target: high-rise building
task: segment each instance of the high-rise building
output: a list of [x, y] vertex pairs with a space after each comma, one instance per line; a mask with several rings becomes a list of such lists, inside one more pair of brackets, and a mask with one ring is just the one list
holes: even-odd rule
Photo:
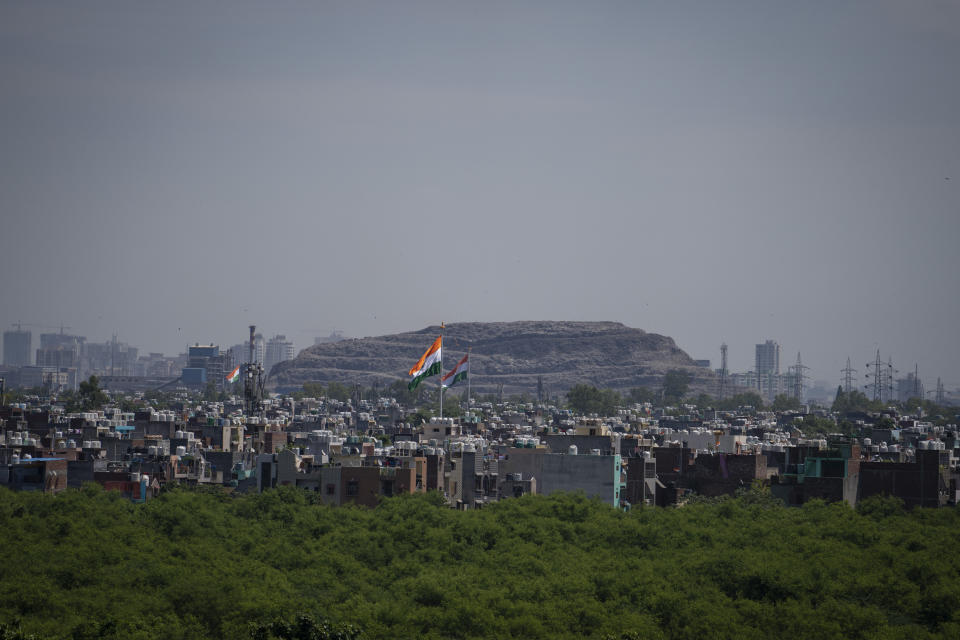
[[17, 330], [5, 331], [3, 335], [3, 364], [10, 366], [28, 366], [32, 365], [32, 351], [31, 347], [32, 339], [32, 333], [28, 330], [22, 330], [19, 326]]
[[896, 394], [898, 402], [905, 402], [912, 398], [923, 399], [925, 396], [924, 387], [916, 369], [914, 372], [909, 372], [905, 378], [898, 379], [896, 382]]
[[267, 341], [265, 350], [264, 361], [264, 369], [268, 375], [272, 367], [278, 363], [288, 360], [293, 359], [295, 355], [293, 343], [287, 340], [285, 335], [276, 335]]
[[767, 339], [765, 343], [756, 345], [755, 360], [755, 372], [760, 376], [772, 374], [779, 375], [780, 371], [780, 345], [775, 341]]
[[83, 377], [92, 374], [100, 376], [133, 376], [138, 354], [138, 349], [118, 340], [114, 337], [110, 342], [102, 343], [85, 343], [82, 347]]
[[[250, 358], [249, 349], [249, 341], [234, 345], [229, 350], [231, 354], [234, 366], [245, 363], [249, 363]], [[254, 339], [254, 362], [263, 364], [265, 360], [265, 353], [266, 345], [262, 334], [256, 333]]]
[[757, 381], [757, 389], [766, 400], [772, 400], [783, 391], [780, 373], [780, 346], [775, 340], [767, 340], [762, 344], [757, 344], [755, 354], [755, 369]]
[[188, 347], [188, 365], [181, 370], [181, 381], [188, 386], [201, 387], [212, 381], [218, 390], [222, 390], [225, 382], [226, 367], [229, 363], [229, 355], [221, 352], [219, 346], [215, 345], [196, 345]]
[[40, 348], [36, 350], [36, 367], [72, 367], [79, 368], [82, 350], [86, 339], [81, 336], [68, 335], [62, 332], [58, 333], [44, 333], [40, 335]]

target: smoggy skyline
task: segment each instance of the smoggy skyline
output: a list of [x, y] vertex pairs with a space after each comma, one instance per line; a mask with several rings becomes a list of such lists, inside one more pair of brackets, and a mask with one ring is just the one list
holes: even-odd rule
[[960, 386], [960, 346], [955, 336], [960, 307], [960, 124], [960, 3], [942, 0], [865, 2], [256, 3], [0, 2], [0, 323], [63, 324], [97, 342], [117, 337], [146, 350], [173, 354], [198, 341], [235, 345], [253, 323], [267, 336], [283, 332], [301, 349], [336, 328], [358, 337], [409, 331], [445, 321], [610, 320], [673, 337], [688, 354], [719, 366], [720, 342], [729, 344], [731, 371], [752, 369], [755, 344], [771, 338], [782, 344], [781, 369], [801, 354], [812, 378], [838, 383], [848, 355], [863, 376], [877, 349], [904, 374], [917, 364], [928, 390], [939, 375], [950, 389]]

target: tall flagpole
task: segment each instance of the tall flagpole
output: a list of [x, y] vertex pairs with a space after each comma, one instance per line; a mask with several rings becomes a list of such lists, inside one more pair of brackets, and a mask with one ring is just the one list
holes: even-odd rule
[[441, 337], [441, 345], [440, 349], [441, 353], [440, 362], [441, 367], [440, 372], [439, 388], [440, 408], [440, 418], [442, 422], [443, 416], [443, 382], [442, 382], [444, 373], [443, 360], [443, 348], [442, 344], [443, 332], [445, 326], [443, 322], [441, 322]]
[[470, 365], [471, 360], [470, 357], [472, 349], [472, 346], [469, 346], [468, 349], [467, 372], [468, 386], [467, 407], [467, 411], [470, 411], [471, 406], [470, 401], [471, 396], [470, 391], [471, 378]]

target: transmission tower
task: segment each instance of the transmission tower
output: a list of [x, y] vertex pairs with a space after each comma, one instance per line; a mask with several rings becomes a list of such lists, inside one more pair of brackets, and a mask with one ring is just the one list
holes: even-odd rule
[[882, 364], [880, 358], [879, 348], [876, 354], [875, 362], [867, 363], [868, 372], [865, 377], [869, 379], [873, 376], [873, 382], [869, 384], [865, 385], [865, 389], [872, 390], [872, 399], [875, 401], [880, 401], [882, 396], [883, 384]]
[[854, 378], [857, 371], [851, 367], [850, 359], [848, 356], [847, 360], [846, 367], [840, 371], [844, 374], [843, 383], [843, 390], [846, 395], [853, 391], [855, 386], [854, 382]]
[[728, 347], [726, 343], [722, 343], [720, 348], [721, 350], [721, 362], [719, 386], [719, 391], [718, 395], [720, 400], [723, 400], [725, 395], [728, 369], [727, 366], [727, 359]]
[[792, 388], [793, 397], [800, 401], [803, 399], [804, 381], [807, 377], [803, 371], [810, 369], [802, 363], [800, 352], [798, 352], [796, 364], [792, 366], [788, 367], [788, 373], [792, 375], [793, 390]]
[[945, 391], [940, 377], [938, 377], [936, 390], [928, 392], [927, 393], [935, 393], [935, 403], [939, 406], [943, 406], [945, 398]]

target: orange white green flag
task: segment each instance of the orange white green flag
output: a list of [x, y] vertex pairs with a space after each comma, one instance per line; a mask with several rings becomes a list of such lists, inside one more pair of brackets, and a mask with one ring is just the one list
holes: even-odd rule
[[234, 382], [238, 379], [240, 372], [241, 366], [237, 366], [235, 369], [226, 376], [226, 381], [230, 383]]
[[440, 374], [442, 365], [442, 335], [435, 340], [431, 346], [421, 357], [417, 363], [408, 372], [412, 378], [408, 384], [408, 389], [413, 390], [424, 379], [428, 377]]
[[441, 379], [442, 386], [446, 387], [450, 387], [463, 380], [467, 379], [469, 364], [468, 360], [469, 354], [467, 354], [460, 360], [456, 366]]

